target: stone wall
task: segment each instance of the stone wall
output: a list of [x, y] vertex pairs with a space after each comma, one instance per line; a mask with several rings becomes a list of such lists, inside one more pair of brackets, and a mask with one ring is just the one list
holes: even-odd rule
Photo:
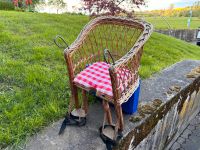
[[186, 30], [188, 29], [185, 29], [181, 30], [157, 30], [155, 31], [163, 34], [168, 35], [169, 35], [182, 40], [189, 42], [196, 41], [197, 33], [198, 30], [197, 29], [195, 30], [196, 29], [191, 30], [193, 29], [189, 30], [191, 29]]
[[[198, 76], [182, 89], [172, 97], [162, 104], [159, 108], [137, 125], [127, 134], [116, 148], [122, 150], [132, 149], [141, 150], [141, 149], [148, 150], [154, 149], [159, 150], [164, 149], [169, 149], [173, 143], [186, 127], [190, 122], [196, 115], [200, 110], [200, 66], [197, 72]], [[187, 77], [194, 77], [190, 72]]]

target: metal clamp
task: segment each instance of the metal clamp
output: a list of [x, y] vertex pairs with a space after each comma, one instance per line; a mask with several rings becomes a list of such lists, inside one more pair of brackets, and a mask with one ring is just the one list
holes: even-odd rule
[[108, 49], [104, 49], [104, 61], [106, 61], [106, 63], [109, 63], [107, 59], [108, 58], [108, 54], [112, 60], [114, 66], [115, 64], [115, 62], [109, 50]]
[[[66, 49], [64, 48], [69, 48], [68, 44], [67, 43], [64, 38], [60, 35], [57, 35], [54, 39], [54, 43], [60, 48]], [[58, 39], [59, 39], [65, 44], [63, 45], [62, 45], [58, 43]]]

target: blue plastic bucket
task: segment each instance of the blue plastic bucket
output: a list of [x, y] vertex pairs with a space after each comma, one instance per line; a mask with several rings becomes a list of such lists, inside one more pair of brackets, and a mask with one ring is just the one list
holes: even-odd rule
[[138, 87], [133, 94], [129, 99], [128, 101], [122, 104], [122, 109], [124, 113], [128, 114], [132, 114], [136, 112], [138, 107], [139, 96], [140, 92], [140, 83], [139, 81], [139, 86]]

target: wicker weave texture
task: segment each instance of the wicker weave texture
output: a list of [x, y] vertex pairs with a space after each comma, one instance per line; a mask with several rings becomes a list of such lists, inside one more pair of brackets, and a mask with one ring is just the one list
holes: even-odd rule
[[[64, 49], [65, 56], [72, 88], [74, 86], [72, 81], [77, 74], [81, 71], [85, 69], [86, 65], [96, 62], [100, 61], [104, 61], [103, 57], [103, 53], [104, 49], [108, 49], [111, 53], [115, 61], [115, 64], [112, 64], [109, 70], [113, 89], [114, 99], [109, 100], [113, 102], [115, 101], [120, 104], [126, 101], [131, 95], [134, 90], [138, 85], [139, 76], [138, 74], [139, 66], [142, 54], [143, 48], [144, 43], [147, 41], [151, 34], [153, 29], [152, 25], [144, 21], [136, 19], [130, 19], [118, 17], [104, 16], [103, 17], [99, 17], [89, 22], [83, 29], [77, 38], [72, 44], [69, 49]], [[122, 74], [123, 70], [127, 70], [127, 68], [130, 72], [128, 78], [128, 86], [126, 80], [126, 83], [123, 77], [117, 78], [117, 74]], [[119, 85], [124, 83], [124, 90], [122, 91], [119, 90]]]

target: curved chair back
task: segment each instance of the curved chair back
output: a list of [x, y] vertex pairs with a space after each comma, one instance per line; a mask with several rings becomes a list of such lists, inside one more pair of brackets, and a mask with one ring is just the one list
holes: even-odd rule
[[[144, 44], [150, 36], [153, 29], [152, 25], [144, 21], [137, 19], [130, 19], [118, 17], [105, 16], [99, 17], [89, 22], [83, 29], [75, 41], [65, 51], [65, 58], [69, 58], [67, 63], [71, 65], [71, 67], [68, 67], [69, 73], [72, 81], [76, 74], [80, 73], [80, 71], [84, 70], [87, 65], [93, 63], [93, 62], [104, 61], [104, 50], [108, 49], [112, 56], [116, 64], [112, 64], [110, 68], [110, 72], [111, 80], [113, 88], [114, 99], [118, 99], [118, 102], [122, 103], [126, 99], [132, 95], [130, 95], [138, 84], [138, 71], [143, 48]], [[124, 88], [120, 89], [122, 84]]]

